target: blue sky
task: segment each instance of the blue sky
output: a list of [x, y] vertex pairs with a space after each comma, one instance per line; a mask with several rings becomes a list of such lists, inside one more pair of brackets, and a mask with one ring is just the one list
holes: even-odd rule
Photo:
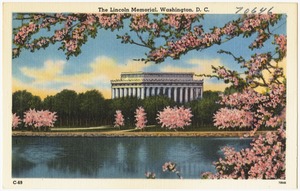
[[[127, 32], [128, 28], [125, 26], [123, 30], [111, 32], [112, 31], [99, 30], [96, 38], [88, 40], [86, 44], [82, 46], [82, 53], [77, 57], [71, 57], [67, 61], [63, 52], [57, 50], [59, 45], [51, 45], [45, 50], [41, 49], [33, 53], [24, 49], [20, 56], [12, 60], [13, 82], [13, 91], [25, 89], [43, 98], [49, 95], [53, 95], [64, 89], [71, 89], [79, 92], [83, 92], [92, 89], [96, 89], [103, 93], [106, 98], [110, 98], [110, 80], [119, 78], [121, 72], [137, 71], [154, 72], [170, 72], [174, 71], [193, 72], [197, 74], [209, 74], [211, 71], [211, 65], [223, 65], [231, 69], [239, 70], [239, 65], [235, 63], [231, 56], [216, 53], [221, 49], [231, 51], [236, 55], [248, 58], [255, 53], [273, 50], [272, 39], [268, 41], [262, 49], [252, 51], [247, 48], [257, 35], [247, 39], [239, 37], [229, 41], [221, 45], [215, 45], [207, 50], [197, 51], [192, 51], [183, 56], [178, 60], [166, 59], [163, 63], [159, 64], [150, 63], [144, 64], [143, 62], [133, 61], [134, 58], [143, 58], [148, 49], [142, 47], [126, 44], [121, 44], [120, 40], [116, 39], [117, 34], [121, 35]], [[221, 27], [229, 21], [236, 19], [239, 15], [221, 15], [214, 14], [210, 15], [205, 15], [201, 22], [206, 32], [214, 26]], [[224, 90], [225, 86], [222, 82], [215, 79], [204, 79], [204, 90]], [[285, 19], [283, 19], [276, 25], [274, 33], [282, 34], [286, 34], [286, 28]], [[17, 27], [19, 23], [13, 21], [13, 27]]]

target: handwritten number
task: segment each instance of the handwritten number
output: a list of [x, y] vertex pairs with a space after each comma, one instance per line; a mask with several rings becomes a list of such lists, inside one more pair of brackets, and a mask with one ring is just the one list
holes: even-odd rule
[[257, 7], [256, 7], [250, 12], [253, 14], [257, 13], [256, 12]]
[[[235, 14], [240, 14], [238, 13], [246, 14], [250, 12], [251, 9], [251, 14], [256, 14], [257, 12], [257, 7], [254, 7], [253, 9], [241, 7], [236, 7], [237, 11], [236, 10]], [[259, 14], [264, 14], [262, 13], [268, 14], [272, 14], [272, 10], [274, 7], [269, 8], [269, 9], [265, 7], [263, 7], [259, 9]]]
[[244, 7], [235, 7], [239, 10], [236, 12], [236, 14], [240, 12], [243, 8]]
[[260, 10], [260, 14], [267, 10], [267, 8], [262, 7]]
[[272, 14], [272, 11], [271, 10], [275, 7], [272, 7], [268, 10], [268, 14]]

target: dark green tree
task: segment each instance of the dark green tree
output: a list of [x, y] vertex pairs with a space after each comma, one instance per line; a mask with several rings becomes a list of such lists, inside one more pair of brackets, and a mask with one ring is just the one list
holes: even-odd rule
[[54, 105], [55, 97], [53, 96], [48, 96], [43, 100], [42, 104], [42, 108], [45, 110], [55, 111], [54, 110]]
[[15, 92], [14, 92], [12, 96], [12, 113], [17, 113], [18, 116], [22, 117], [25, 111], [26, 111], [31, 108], [34, 109], [40, 109], [42, 105], [41, 97], [32, 95], [32, 93], [28, 92], [25, 90], [20, 90]]
[[80, 97], [80, 101], [79, 105], [80, 107], [80, 116], [85, 118], [85, 125], [87, 126], [91, 125], [96, 126], [94, 125], [99, 125], [103, 124], [103, 115], [106, 111], [104, 99], [103, 95], [97, 90], [89, 90], [77, 97]]
[[204, 91], [203, 94], [203, 98], [199, 100], [195, 100], [187, 104], [187, 107], [191, 107], [193, 116], [192, 118], [192, 122], [193, 126], [197, 128], [202, 126], [213, 126], [213, 115], [220, 107], [220, 105], [216, 102], [220, 99], [219, 94], [221, 92], [208, 91]]
[[58, 117], [58, 124], [61, 126], [68, 126], [75, 125], [76, 118], [79, 105], [78, 103], [77, 94], [75, 91], [71, 90], [67, 90], [65, 89], [58, 93], [54, 96], [54, 101], [53, 108], [55, 112], [56, 110]]

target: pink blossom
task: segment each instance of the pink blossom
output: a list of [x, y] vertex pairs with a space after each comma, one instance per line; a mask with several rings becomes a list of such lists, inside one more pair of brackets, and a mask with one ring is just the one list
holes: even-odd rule
[[275, 42], [279, 47], [279, 51], [284, 55], [286, 54], [287, 48], [287, 40], [285, 35], [275, 35]]
[[96, 17], [98, 17], [99, 22], [103, 28], [108, 28], [115, 29], [121, 26], [121, 21], [124, 16], [124, 14], [110, 14], [112, 15], [104, 14], [97, 14]]
[[37, 25], [35, 23], [31, 22], [29, 24], [21, 27], [18, 32], [15, 36], [14, 38], [14, 42], [17, 44], [24, 44], [24, 43], [27, 39], [30, 34], [35, 32], [37, 29]]
[[15, 129], [16, 129], [21, 122], [21, 120], [19, 116], [18, 117], [16, 113], [14, 113], [12, 117], [12, 128]]
[[65, 46], [69, 52], [75, 52], [78, 46], [77, 41], [78, 40], [72, 39], [71, 40], [65, 41]]
[[190, 29], [191, 27], [192, 21], [198, 16], [195, 14], [168, 14], [163, 20], [162, 19], [163, 23], [167, 24], [176, 29]]
[[219, 78], [223, 79], [225, 81], [230, 81], [234, 86], [238, 86], [239, 85], [239, 81], [237, 73], [233, 71], [228, 70], [222, 66], [223, 67], [216, 67], [218, 68], [213, 67], [214, 71], [213, 72], [217, 74]]
[[220, 158], [219, 161], [214, 163], [216, 167], [217, 173], [215, 174], [206, 172], [202, 174], [202, 178], [217, 179], [285, 179], [285, 131], [281, 128], [276, 132], [268, 132], [265, 137], [261, 136], [255, 138], [251, 144], [252, 147], [247, 149], [243, 149], [240, 151], [236, 151], [230, 147], [225, 147], [222, 149], [225, 155], [224, 159]]
[[68, 31], [67, 29], [63, 29], [59, 30], [56, 30], [54, 35], [53, 38], [55, 41], [62, 41], [60, 40], [64, 39], [65, 35], [69, 32]]
[[191, 123], [191, 118], [192, 116], [190, 108], [185, 109], [183, 106], [182, 106], [178, 108], [177, 107], [171, 108], [169, 106], [165, 108], [164, 109], [164, 110], [159, 112], [157, 119], [159, 120], [159, 123], [163, 126], [161, 127], [165, 127], [169, 129], [175, 129], [182, 128], [182, 130], [185, 126], [189, 126]]
[[[132, 18], [130, 26], [131, 28], [137, 31], [143, 29], [150, 29], [151, 27], [152, 26], [148, 23], [149, 21], [147, 14], [134, 14], [133, 13]], [[154, 26], [155, 28], [155, 25], [151, 25]]]
[[242, 110], [234, 109], [222, 108], [215, 114], [214, 115], [214, 125], [220, 128], [227, 128], [238, 127], [242, 128], [247, 127], [251, 127], [253, 122], [254, 117], [252, 112]]
[[115, 118], [114, 127], [118, 127], [121, 128], [119, 127], [124, 126], [124, 118], [121, 111], [120, 110], [116, 110]]
[[36, 111], [35, 109], [29, 109], [28, 111], [24, 112], [24, 116], [23, 120], [25, 124], [25, 126], [30, 126], [34, 128], [35, 129], [39, 129], [39, 131], [41, 127], [53, 127], [55, 122], [57, 119], [57, 117], [56, 112], [51, 112], [47, 110]]
[[145, 111], [143, 107], [138, 107], [140, 108], [137, 108], [135, 112], [135, 116], [136, 124], [135, 124], [137, 129], [141, 129], [142, 130], [146, 127], [147, 119]]

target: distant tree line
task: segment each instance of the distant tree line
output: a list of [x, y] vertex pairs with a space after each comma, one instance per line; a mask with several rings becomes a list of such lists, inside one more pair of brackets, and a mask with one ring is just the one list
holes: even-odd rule
[[66, 89], [52, 96], [48, 96], [43, 100], [38, 96], [34, 95], [26, 90], [22, 90], [14, 92], [12, 98], [12, 112], [17, 114], [18, 116], [23, 117], [25, 111], [34, 108], [38, 110], [48, 110], [57, 112], [58, 117], [55, 126], [58, 127], [86, 127], [106, 125], [113, 125], [114, 121], [114, 117], [116, 110], [121, 110], [125, 120], [125, 127], [134, 127], [135, 122], [134, 111], [140, 106], [142, 106], [147, 114], [148, 125], [157, 125], [157, 117], [158, 111], [162, 111], [167, 106], [181, 106], [190, 107], [193, 115], [192, 120], [192, 127], [213, 126], [213, 114], [221, 107], [216, 103], [219, 98], [219, 92], [207, 91], [203, 92], [203, 99], [194, 101], [184, 104], [177, 103], [165, 96], [158, 96], [148, 97], [142, 100], [135, 97], [130, 97], [114, 99], [105, 99], [102, 94], [102, 93], [97, 90], [90, 90], [83, 93], [76, 93], [75, 91]]

